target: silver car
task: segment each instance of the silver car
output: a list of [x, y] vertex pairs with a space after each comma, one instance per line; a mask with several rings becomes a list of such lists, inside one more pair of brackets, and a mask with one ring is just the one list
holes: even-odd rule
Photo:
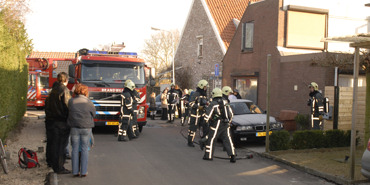
[[[230, 105], [233, 111], [234, 115], [231, 125], [231, 132], [234, 142], [244, 141], [251, 140], [256, 140], [256, 141], [265, 139], [266, 133], [266, 120], [267, 116], [261, 109], [250, 100], [242, 99], [234, 99], [236, 100], [231, 100]], [[270, 116], [270, 135], [274, 131], [283, 129], [283, 124], [277, 121], [274, 117]]]
[[362, 168], [361, 171], [362, 175], [368, 178], [370, 178], [370, 138], [367, 145], [367, 147], [364, 152], [362, 157], [361, 164]]

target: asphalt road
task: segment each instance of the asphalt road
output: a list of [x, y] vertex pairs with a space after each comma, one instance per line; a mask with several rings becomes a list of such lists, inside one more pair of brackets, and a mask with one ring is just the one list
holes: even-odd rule
[[[216, 158], [212, 161], [202, 161], [203, 153], [198, 146], [194, 148], [187, 147], [185, 139], [180, 132], [186, 135], [188, 128], [179, 126], [179, 120], [174, 124], [170, 124], [157, 120], [153, 121], [149, 119], [148, 126], [144, 127], [143, 132], [138, 139], [132, 140], [128, 142], [118, 142], [116, 137], [112, 134], [113, 130], [106, 130], [103, 132], [95, 130], [94, 136], [96, 145], [90, 152], [88, 171], [88, 175], [84, 178], [74, 177], [70, 174], [66, 175], [58, 175], [57, 180], [60, 185], [87, 184], [95, 185], [108, 184], [124, 184], [128, 185], [135, 184], [171, 185], [206, 184], [219, 184], [223, 185], [230, 184], [272, 184], [276, 185], [299, 184], [332, 184], [324, 180], [271, 160], [256, 156], [251, 159], [242, 159], [233, 164], [227, 160]], [[222, 151], [221, 143], [217, 143], [215, 156], [222, 157], [227, 157], [226, 152]], [[238, 157], [244, 157], [248, 152], [248, 143], [247, 146], [237, 149]], [[70, 160], [65, 166], [68, 169], [72, 169]], [[265, 148], [262, 145], [258, 147]]]

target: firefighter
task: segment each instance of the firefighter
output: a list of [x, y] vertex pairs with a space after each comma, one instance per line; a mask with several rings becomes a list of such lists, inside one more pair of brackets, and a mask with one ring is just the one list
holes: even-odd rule
[[168, 122], [170, 123], [174, 121], [175, 116], [175, 112], [178, 99], [179, 95], [178, 92], [179, 91], [175, 89], [175, 84], [172, 83], [171, 85], [171, 89], [169, 90], [167, 94], [168, 108]]
[[181, 109], [180, 110], [182, 111], [180, 111], [182, 115], [181, 118], [181, 125], [183, 126], [186, 120], [187, 115], [188, 117], [188, 112], [189, 98], [190, 94], [189, 96], [188, 91], [187, 89], [184, 89], [184, 95], [181, 97], [180, 102]]
[[229, 95], [233, 93], [232, 89], [230, 88], [232, 87], [226, 86], [225, 85], [222, 89], [222, 96], [226, 101], [227, 99], [228, 103], [230, 103], [229, 96]]
[[124, 90], [121, 95], [121, 104], [120, 117], [118, 129], [118, 141], [127, 141], [128, 139], [128, 132], [130, 123], [133, 117], [134, 112], [133, 111], [133, 107], [134, 97], [131, 95], [133, 90], [134, 90], [135, 86], [134, 82], [130, 81], [130, 82], [125, 83], [125, 87]]
[[190, 113], [190, 124], [188, 132], [188, 146], [190, 147], [194, 147], [193, 140], [194, 142], [195, 135], [197, 128], [200, 123], [203, 127], [203, 132], [206, 133], [207, 129], [206, 125], [203, 124], [203, 120], [204, 108], [208, 103], [207, 98], [207, 92], [208, 82], [205, 80], [200, 80], [198, 83], [196, 91], [191, 95], [189, 103]]
[[312, 129], [316, 130], [320, 130], [322, 126], [322, 122], [324, 113], [324, 99], [318, 88], [318, 84], [314, 82], [310, 82], [312, 83], [309, 85], [310, 92], [309, 95], [310, 97], [307, 104], [311, 109], [311, 123]]
[[133, 107], [132, 105], [133, 113], [133, 117], [131, 122], [130, 129], [128, 135], [130, 139], [133, 138], [137, 138], [139, 136], [140, 132], [139, 133], [139, 128], [137, 120], [138, 111], [137, 107], [140, 101], [140, 96], [138, 92], [134, 89], [130, 92], [133, 99]]
[[[205, 117], [205, 121], [209, 123], [210, 129], [208, 134], [208, 138], [206, 142], [206, 148], [205, 153], [203, 159], [206, 160], [212, 160], [214, 151], [214, 143], [218, 137], [222, 140], [224, 148], [226, 149], [227, 153], [230, 158], [230, 162], [235, 163], [236, 161], [235, 155], [235, 151], [232, 140], [230, 134], [230, 123], [233, 117], [233, 113], [231, 108], [227, 100], [222, 97], [224, 92], [219, 88], [215, 88], [212, 92], [212, 100], [210, 104], [206, 109]], [[202, 151], [204, 146], [204, 142], [200, 144]]]

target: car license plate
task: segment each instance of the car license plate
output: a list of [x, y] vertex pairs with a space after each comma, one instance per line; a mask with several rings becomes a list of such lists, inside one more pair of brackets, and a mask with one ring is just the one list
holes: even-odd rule
[[106, 125], [119, 125], [119, 122], [106, 122]]
[[[256, 135], [256, 137], [261, 137], [266, 136], [266, 132], [257, 132]], [[269, 135], [271, 135], [272, 131], [271, 132], [270, 130]]]

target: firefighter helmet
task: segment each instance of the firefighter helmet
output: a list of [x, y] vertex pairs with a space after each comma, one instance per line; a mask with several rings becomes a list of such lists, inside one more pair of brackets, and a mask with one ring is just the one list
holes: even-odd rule
[[131, 79], [127, 79], [124, 83], [124, 87], [126, 87], [126, 86], [129, 82], [133, 82], [132, 81]]
[[205, 80], [203, 79], [199, 81], [197, 86], [201, 89], [204, 89], [204, 87], [208, 87], [208, 82]]
[[170, 87], [175, 87], [175, 83], [171, 83]]
[[212, 91], [212, 98], [221, 97], [222, 97], [222, 90], [219, 88], [214, 88]]
[[313, 87], [315, 91], [318, 91], [318, 84], [314, 82], [311, 82], [309, 86], [310, 87], [308, 88]]
[[132, 92], [135, 88], [135, 83], [131, 81], [127, 82], [128, 83], [124, 86], [127, 88], [131, 90]]
[[229, 94], [233, 92], [231, 88], [232, 87], [226, 86], [225, 85], [222, 89], [222, 92], [223, 94], [228, 96]]

